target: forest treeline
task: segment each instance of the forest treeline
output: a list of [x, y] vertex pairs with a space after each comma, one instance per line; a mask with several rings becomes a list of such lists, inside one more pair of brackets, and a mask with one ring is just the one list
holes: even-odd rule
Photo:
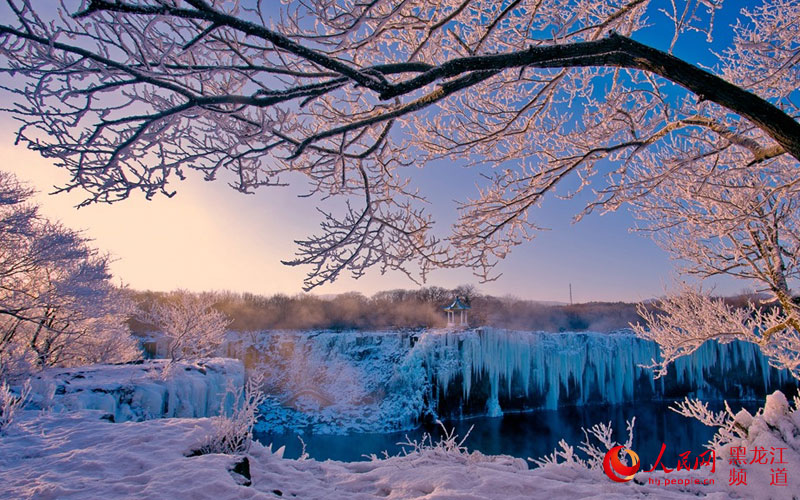
[[[469, 320], [471, 326], [490, 326], [520, 330], [565, 331], [611, 331], [625, 328], [630, 324], [641, 320], [634, 303], [614, 302], [593, 302], [570, 305], [544, 303], [511, 297], [499, 297], [480, 293], [474, 286], [462, 286], [455, 289], [436, 287], [426, 287], [416, 290], [386, 290], [369, 296], [358, 293], [346, 293], [329, 296], [320, 296], [308, 294], [263, 296], [249, 293], [214, 292], [214, 307], [228, 316], [231, 320], [230, 329], [244, 331], [279, 329], [358, 329], [442, 327], [446, 325], [446, 318], [442, 309], [457, 296], [470, 303]], [[164, 292], [133, 292], [138, 303], [169, 300]], [[148, 326], [133, 322], [133, 329], [142, 332]]]
[[[570, 305], [546, 303], [506, 296], [498, 297], [481, 293], [472, 285], [450, 289], [439, 287], [426, 287], [415, 290], [399, 289], [379, 292], [371, 296], [353, 292], [327, 296], [307, 294], [266, 296], [248, 293], [212, 292], [214, 308], [225, 314], [231, 321], [229, 328], [237, 331], [321, 329], [343, 330], [350, 329], [364, 330], [386, 328], [425, 328], [446, 326], [446, 318], [442, 308], [451, 303], [457, 295], [470, 304], [469, 319], [470, 326], [490, 326], [509, 329], [556, 332], [563, 331], [591, 331], [608, 332], [626, 328], [632, 323], [642, 322], [635, 303], [617, 302], [589, 302]], [[157, 301], [170, 300], [165, 292], [133, 291], [135, 300], [143, 305]], [[729, 305], [739, 306], [757, 298], [753, 294], [725, 298]], [[132, 329], [139, 334], [149, 330], [148, 326], [132, 320]]]

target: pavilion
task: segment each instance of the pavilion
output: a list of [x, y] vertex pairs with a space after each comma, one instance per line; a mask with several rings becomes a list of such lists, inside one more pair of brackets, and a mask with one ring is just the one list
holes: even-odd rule
[[[458, 297], [457, 296], [451, 304], [443, 308], [447, 315], [448, 322], [447, 327], [457, 327], [464, 328], [468, 327], [468, 310], [472, 308]], [[458, 313], [458, 322], [456, 319], [456, 313]]]

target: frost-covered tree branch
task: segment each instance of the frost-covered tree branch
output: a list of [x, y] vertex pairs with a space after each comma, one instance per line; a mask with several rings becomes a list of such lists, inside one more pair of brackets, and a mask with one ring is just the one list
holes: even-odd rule
[[[678, 402], [675, 407], [670, 407], [670, 409], [684, 416], [698, 421], [707, 426], [718, 429], [709, 444], [709, 448], [720, 449], [724, 446], [735, 440], [747, 437], [748, 429], [743, 425], [741, 421], [737, 421], [737, 418], [726, 401], [724, 409], [717, 412], [712, 411], [708, 409], [708, 404], [696, 399], [689, 399], [687, 396], [684, 401]], [[746, 410], [742, 410], [741, 416], [748, 414]]]
[[[65, 189], [81, 188], [90, 194], [87, 202], [114, 202], [141, 190], [147, 197], [174, 194], [174, 181], [194, 169], [210, 180], [221, 177], [241, 192], [284, 184], [301, 173], [315, 196], [341, 199], [341, 213], [325, 211], [320, 233], [298, 242], [298, 255], [286, 264], [311, 266], [306, 288], [313, 288], [351, 271], [357, 278], [371, 265], [421, 276], [438, 267], [471, 266], [482, 279], [496, 278], [495, 263], [537, 232], [534, 208], [568, 178], [580, 178], [580, 189], [592, 184], [600, 195], [587, 209], [613, 210], [633, 200], [653, 197], [653, 187], [681, 183], [687, 175], [715, 164], [711, 178], [741, 169], [759, 173], [780, 168], [793, 173], [800, 159], [796, 19], [800, 13], [797, 0], [773, 0], [745, 12], [751, 23], [734, 26], [734, 40], [710, 70], [672, 53], [680, 39], [699, 33], [711, 39], [719, 1], [575, 0], [569, 2], [462, 0], [380, 0], [366, 3], [349, 0], [287, 2], [280, 12], [266, 1], [63, 0], [55, 11], [38, 0], [7, 0], [7, 20], [0, 25], [0, 54], [7, 92], [16, 97], [8, 111], [24, 122], [17, 138], [73, 174]], [[442, 158], [481, 168], [483, 182], [475, 198], [461, 201], [459, 218], [449, 238], [437, 237], [424, 205], [430, 195], [413, 188], [411, 165], [425, 165]], [[673, 27], [674, 37], [661, 48], [637, 41], [648, 15]]]
[[[560, 440], [558, 444], [561, 449], [556, 449], [550, 454], [537, 459], [529, 458], [528, 460], [533, 462], [540, 467], [562, 464], [573, 464], [593, 470], [602, 470], [604, 458], [608, 451], [620, 444], [627, 450], [632, 446], [635, 423], [635, 417], [626, 422], [627, 439], [624, 443], [617, 443], [613, 438], [613, 429], [610, 422], [594, 424], [590, 429], [582, 428], [584, 439], [577, 447], [586, 456], [583, 458], [576, 454], [575, 449], [564, 440]], [[620, 461], [625, 464], [631, 459], [620, 449]]]
[[800, 278], [800, 194], [794, 163], [777, 158], [767, 167], [755, 169], [744, 166], [719, 172], [718, 159], [697, 162], [693, 170], [675, 174], [672, 165], [664, 165], [663, 171], [673, 170], [672, 175], [684, 182], [663, 182], [663, 172], [635, 186], [629, 185], [624, 191], [638, 211], [643, 229], [653, 232], [661, 246], [681, 262], [685, 273], [703, 278], [725, 275], [744, 280], [763, 296], [744, 306], [732, 306], [699, 290], [685, 286], [660, 301], [660, 311], [639, 310], [647, 324], [634, 327], [640, 335], [655, 341], [661, 346], [663, 359], [656, 363], [659, 374], [664, 374], [667, 365], [676, 358], [694, 351], [705, 341], [712, 339], [723, 342], [738, 339], [757, 343], [775, 366], [789, 369], [796, 377], [800, 376], [800, 304], [790, 286]]
[[661, 358], [651, 365], [657, 377], [667, 374], [668, 365], [678, 358], [692, 353], [707, 341], [712, 340], [725, 343], [735, 340], [749, 341], [758, 344], [773, 366], [789, 370], [795, 377], [800, 378], [800, 338], [796, 324], [797, 306], [792, 306], [788, 315], [779, 303], [762, 304], [753, 302], [746, 307], [737, 307], [726, 304], [724, 299], [711, 297], [699, 291], [686, 289], [683, 293], [672, 295], [662, 299], [657, 310], [651, 310], [641, 307], [639, 312], [646, 324], [632, 325], [638, 335], [658, 343], [661, 349]]
[[31, 390], [30, 383], [28, 380], [21, 388], [19, 394], [14, 394], [11, 389], [6, 380], [0, 378], [0, 436], [2, 436], [12, 425], [18, 412], [24, 408]]
[[252, 443], [252, 432], [260, 411], [259, 407], [266, 400], [262, 388], [264, 378], [258, 375], [249, 377], [243, 386], [234, 387], [229, 380], [219, 417], [214, 417], [213, 428], [213, 433], [208, 440], [196, 453], [203, 454], [215, 453], [236, 454], [247, 454]]

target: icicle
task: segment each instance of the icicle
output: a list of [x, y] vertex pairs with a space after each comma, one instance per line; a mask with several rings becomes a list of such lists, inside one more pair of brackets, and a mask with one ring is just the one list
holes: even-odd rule
[[492, 384], [492, 388], [489, 399], [487, 401], [487, 415], [491, 417], [498, 417], [504, 415], [500, 406], [498, 393], [496, 392], [497, 386], [496, 384]]
[[[664, 393], [666, 380], [655, 381], [649, 371], [640, 366], [659, 356], [657, 345], [627, 334], [565, 333], [556, 334], [485, 329], [446, 333], [441, 345], [430, 344], [429, 348], [455, 349], [462, 381], [462, 396], [468, 400], [476, 383], [486, 384], [490, 393], [487, 410], [498, 408], [501, 395], [512, 396], [516, 386], [526, 395], [542, 394], [541, 406], [556, 409], [566, 396], [580, 403], [590, 403], [591, 394], [599, 394], [605, 403], [618, 404], [634, 400], [637, 385], [646, 379], [653, 394]], [[679, 385], [705, 391], [713, 388], [703, 386], [707, 378], [714, 372], [730, 373], [742, 367], [747, 374], [754, 375], [760, 369], [766, 389], [775, 378], [783, 382], [787, 374], [773, 370], [755, 346], [739, 342], [721, 345], [712, 342], [701, 346], [694, 355], [678, 359], [672, 367]], [[431, 372], [441, 387], [446, 387], [452, 379], [453, 373], [443, 366]], [[432, 352], [427, 358], [429, 362], [442, 362], [443, 356], [436, 357]], [[723, 378], [723, 386], [713, 390], [727, 390], [728, 381]], [[570, 394], [571, 387], [575, 388], [576, 394]]]

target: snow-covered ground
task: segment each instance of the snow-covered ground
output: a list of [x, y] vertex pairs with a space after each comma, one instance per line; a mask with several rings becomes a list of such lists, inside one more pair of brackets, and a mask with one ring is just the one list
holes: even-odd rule
[[[523, 460], [505, 456], [487, 456], [441, 445], [410, 451], [407, 455], [354, 463], [282, 458], [282, 452], [254, 443], [248, 456], [250, 481], [232, 469], [242, 458], [218, 454], [189, 456], [205, 442], [212, 428], [210, 418], [189, 419], [175, 418], [113, 424], [102, 418], [103, 411], [83, 410], [66, 413], [26, 411], [19, 423], [0, 440], [0, 496], [5, 499], [192, 499], [281, 498], [320, 499], [538, 499], [619, 498], [724, 498], [789, 499], [798, 492], [800, 464], [800, 412], [790, 413], [783, 397], [776, 397], [767, 404], [767, 413], [749, 420], [750, 437], [734, 446], [785, 448], [782, 457], [789, 472], [787, 486], [770, 485], [770, 465], [749, 465], [749, 486], [729, 486], [728, 458], [718, 457], [716, 472], [697, 471], [638, 473], [633, 482], [614, 483], [600, 471], [586, 469], [572, 462], [532, 469]], [[715, 485], [664, 486], [664, 480], [715, 478]], [[651, 479], [659, 479], [662, 483], [656, 486]]]
[[[427, 450], [389, 459], [349, 463], [286, 459], [255, 442], [248, 457], [252, 484], [244, 487], [241, 477], [229, 471], [237, 460], [234, 456], [216, 454], [188, 457], [191, 451], [201, 446], [211, 429], [210, 419], [163, 419], [138, 422], [112, 423], [101, 419], [102, 411], [83, 411], [38, 415], [29, 411], [18, 426], [0, 441], [0, 496], [5, 499], [169, 499], [216, 500], [241, 498], [360, 499], [520, 499], [629, 498], [634, 495], [656, 498], [682, 498], [680, 492], [668, 489], [612, 482], [601, 473], [567, 465], [529, 471], [524, 461], [509, 457]], [[719, 493], [715, 498], [727, 498]]]
[[[572, 460], [536, 468], [530, 462], [507, 456], [488, 456], [459, 447], [454, 442], [409, 448], [404, 456], [384, 457], [358, 462], [315, 461], [313, 457], [283, 458], [283, 452], [254, 442], [247, 456], [249, 473], [241, 469], [242, 457], [218, 454], [195, 455], [214, 432], [213, 418], [160, 418], [138, 421], [110, 422], [110, 407], [87, 409], [93, 401], [105, 401], [107, 397], [82, 399], [79, 394], [89, 392], [101, 395], [158, 392], [162, 389], [142, 389], [152, 384], [167, 387], [186, 402], [186, 414], [212, 413], [209, 392], [223, 389], [228, 380], [241, 380], [241, 365], [238, 361], [217, 359], [175, 367], [165, 381], [161, 377], [162, 362], [147, 362], [141, 365], [98, 366], [50, 372], [35, 384], [46, 387], [65, 385], [43, 409], [27, 409], [0, 439], [0, 499], [198, 499], [271, 498], [330, 499], [493, 499], [658, 498], [729, 498], [790, 499], [800, 490], [800, 413], [793, 409], [780, 392], [768, 397], [765, 411], [754, 416], [743, 412], [736, 417], [741, 434], [718, 452], [713, 473], [708, 466], [698, 470], [643, 472], [653, 464], [644, 464], [631, 483], [614, 483], [600, 470], [591, 470]], [[146, 397], [126, 400], [132, 415], [143, 415], [138, 404], [149, 404]], [[745, 463], [731, 464], [733, 449], [744, 449]], [[746, 484], [730, 484], [733, 474], [742, 479], [743, 470]], [[167, 417], [181, 413], [167, 410], [156, 416]], [[33, 399], [42, 407], [46, 399], [40, 394]], [[117, 414], [122, 400], [115, 397]]]

